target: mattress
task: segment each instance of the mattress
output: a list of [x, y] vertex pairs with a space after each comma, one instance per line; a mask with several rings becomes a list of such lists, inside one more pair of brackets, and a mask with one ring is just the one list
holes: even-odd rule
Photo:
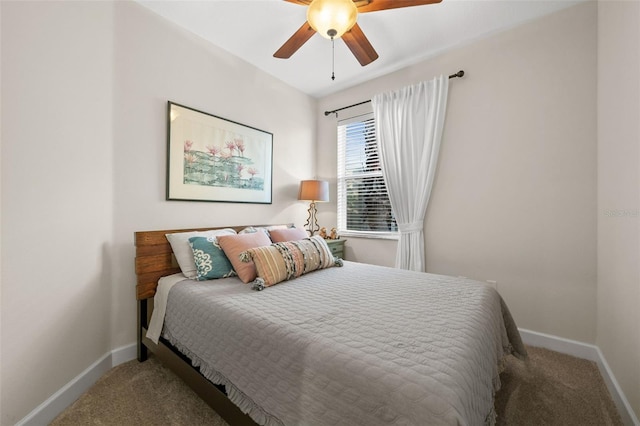
[[488, 425], [495, 423], [494, 394], [500, 385], [499, 378], [501, 361], [508, 353], [525, 358], [526, 352], [507, 306], [494, 289], [477, 281], [348, 262], [344, 266], [320, 270], [257, 292], [235, 278], [200, 282], [187, 280], [175, 284], [169, 292], [162, 336], [191, 359], [194, 365], [213, 383], [225, 385], [230, 399], [259, 424], [270, 425]]

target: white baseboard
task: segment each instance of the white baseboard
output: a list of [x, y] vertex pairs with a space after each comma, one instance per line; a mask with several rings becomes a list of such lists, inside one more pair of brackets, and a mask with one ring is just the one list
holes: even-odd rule
[[527, 345], [537, 347], [541, 347], [558, 352], [579, 358], [597, 362], [599, 358], [598, 349], [595, 345], [588, 344], [547, 334], [532, 331], [524, 329], [519, 329], [523, 342]]
[[65, 385], [16, 424], [16, 426], [39, 426], [48, 424], [63, 411], [74, 402], [87, 390], [103, 375], [112, 368], [122, 363], [136, 358], [137, 347], [135, 343], [130, 345], [124, 346], [113, 350], [102, 357]]
[[528, 345], [536, 347], [541, 347], [565, 354], [592, 361], [596, 363], [614, 402], [619, 412], [624, 424], [628, 426], [640, 426], [639, 421], [609, 366], [602, 352], [597, 346], [555, 336], [523, 329], [519, 329], [523, 342]]
[[137, 343], [131, 344], [114, 349], [111, 353], [112, 359], [112, 367], [116, 366], [134, 359], [137, 357]]

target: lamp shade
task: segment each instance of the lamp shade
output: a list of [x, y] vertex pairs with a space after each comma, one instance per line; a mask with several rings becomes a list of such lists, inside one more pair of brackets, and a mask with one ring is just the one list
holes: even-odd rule
[[328, 39], [341, 37], [346, 32], [356, 23], [357, 17], [357, 8], [352, 0], [313, 0], [307, 10], [307, 20], [310, 26], [322, 36]]
[[327, 181], [315, 180], [305, 180], [301, 181], [298, 199], [300, 200], [313, 201], [329, 201], [329, 186]]

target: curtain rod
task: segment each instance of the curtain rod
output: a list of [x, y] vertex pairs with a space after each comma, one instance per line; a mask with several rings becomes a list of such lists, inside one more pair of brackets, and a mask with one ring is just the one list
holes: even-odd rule
[[[347, 109], [367, 103], [371, 102], [371, 100], [367, 100], [358, 103], [343, 107], [330, 111], [325, 111], [323, 115], [327, 116], [335, 113], [337, 118], [337, 112], [342, 110]], [[456, 78], [460, 78], [464, 76], [464, 72], [465, 71], [461, 70], [449, 76], [448, 75], [449, 79]]]

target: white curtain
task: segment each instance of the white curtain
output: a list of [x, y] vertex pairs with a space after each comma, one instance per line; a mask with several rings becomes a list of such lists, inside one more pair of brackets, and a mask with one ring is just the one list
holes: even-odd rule
[[377, 133], [377, 142], [382, 164], [383, 174], [400, 233], [396, 262], [397, 268], [419, 271], [425, 271], [424, 235], [423, 229], [425, 215], [435, 175], [445, 116], [448, 88], [448, 79], [445, 75], [440, 77], [395, 91], [379, 94], [373, 97], [372, 102]]

